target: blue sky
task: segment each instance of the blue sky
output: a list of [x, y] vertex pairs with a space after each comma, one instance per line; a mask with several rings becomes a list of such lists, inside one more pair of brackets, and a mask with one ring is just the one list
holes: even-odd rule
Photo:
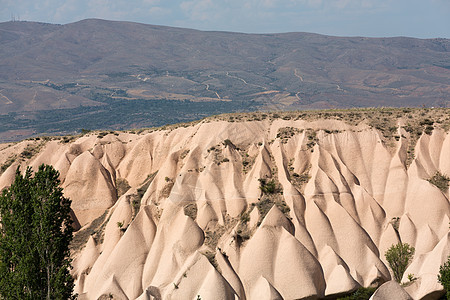
[[0, 0], [0, 21], [10, 21], [12, 15], [22, 20], [64, 24], [88, 18], [96, 18], [137, 22], [199, 29], [257, 33], [288, 32], [298, 31], [343, 36], [368, 36], [372, 37], [407, 36], [425, 38], [441, 37], [450, 38], [450, 0], [259, 0], [111, 0]]

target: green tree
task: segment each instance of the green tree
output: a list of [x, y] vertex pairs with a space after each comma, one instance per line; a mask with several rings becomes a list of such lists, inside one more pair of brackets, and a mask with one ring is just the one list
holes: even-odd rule
[[400, 283], [403, 275], [407, 267], [412, 259], [415, 252], [415, 248], [406, 243], [400, 243], [393, 245], [386, 251], [385, 256], [389, 264], [394, 276], [395, 280]]
[[59, 186], [59, 173], [53, 167], [46, 165], [41, 165], [33, 178], [31, 168], [27, 168], [23, 177], [18, 167], [14, 181], [10, 188], [4, 190], [0, 196], [0, 298], [5, 299], [74, 299], [73, 292], [74, 282], [69, 272], [71, 264], [69, 245], [73, 235], [73, 229], [71, 225], [70, 210], [71, 201], [63, 196], [62, 190]]
[[438, 276], [438, 281], [442, 284], [446, 291], [446, 298], [449, 299], [450, 299], [450, 256], [448, 256], [448, 258], [444, 265], [440, 266], [440, 268]]

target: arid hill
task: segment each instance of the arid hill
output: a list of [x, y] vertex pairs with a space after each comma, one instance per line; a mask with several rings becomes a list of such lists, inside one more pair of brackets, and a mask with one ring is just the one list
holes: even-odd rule
[[[296, 299], [336, 298], [350, 293], [361, 287], [379, 287], [374, 299], [386, 299], [382, 296], [393, 292], [403, 299], [437, 299], [444, 293], [436, 274], [450, 252], [449, 231], [450, 119], [450, 109], [367, 109], [360, 110], [239, 114], [219, 115], [198, 122], [136, 132], [92, 132], [77, 136], [45, 137], [0, 145], [0, 189], [11, 184], [17, 165], [37, 167], [40, 163], [53, 164], [60, 172], [65, 195], [71, 198], [77, 229], [72, 250], [76, 290], [82, 299], [196, 299]], [[414, 259], [404, 274], [401, 287], [391, 281], [391, 275], [384, 254], [389, 247], [401, 241], [416, 248]]]
[[[450, 107], [450, 40], [440, 39], [337, 37], [306, 33], [248, 34], [225, 32], [210, 32], [133, 23], [90, 19], [64, 25], [59, 25], [29, 22], [0, 22], [0, 141], [19, 139], [37, 134], [50, 134], [78, 132], [82, 129], [116, 129], [148, 127], [199, 119], [213, 113], [261, 110], [403, 106]], [[202, 104], [203, 109], [198, 109], [198, 101]]]

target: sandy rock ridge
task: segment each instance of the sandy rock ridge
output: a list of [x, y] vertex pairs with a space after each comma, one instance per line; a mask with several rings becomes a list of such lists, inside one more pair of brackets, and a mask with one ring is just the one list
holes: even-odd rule
[[436, 279], [439, 267], [449, 256], [449, 189], [440, 189], [428, 181], [437, 173], [450, 175], [450, 134], [441, 129], [420, 136], [414, 148], [415, 157], [410, 164], [407, 157], [409, 133], [398, 126], [399, 140], [386, 141], [378, 131], [367, 126], [352, 126], [340, 121], [281, 120], [244, 122], [204, 121], [193, 126], [164, 130], [148, 131], [138, 134], [119, 132], [103, 136], [91, 133], [66, 142], [43, 139], [4, 145], [0, 148], [0, 164], [26, 149], [35, 149], [31, 158], [13, 162], [0, 176], [0, 189], [11, 183], [18, 164], [36, 167], [42, 163], [51, 164], [60, 171], [65, 195], [73, 200], [74, 217], [79, 227], [73, 245], [73, 274], [76, 279], [76, 291], [82, 299], [95, 299], [111, 295], [118, 299], [197, 299], [198, 295], [203, 299], [309, 299], [338, 296], [361, 287], [378, 286], [390, 280], [391, 275], [383, 254], [392, 245], [402, 240], [417, 248], [414, 259], [406, 271], [403, 281], [408, 282], [407, 274], [413, 274], [417, 279], [405, 289], [413, 299], [439, 295], [442, 289]]

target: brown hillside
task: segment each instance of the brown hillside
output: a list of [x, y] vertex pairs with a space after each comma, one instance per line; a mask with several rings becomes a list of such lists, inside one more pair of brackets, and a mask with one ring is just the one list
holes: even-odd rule
[[[163, 105], [156, 100], [176, 102], [168, 109], [180, 118], [169, 121], [174, 123], [201, 118], [206, 115], [194, 115], [206, 111], [190, 105], [177, 112], [176, 107], [183, 101], [201, 102], [216, 108], [212, 113], [219, 113], [240, 111], [395, 106], [407, 106], [448, 107], [450, 96], [450, 43], [448, 39], [336, 37], [307, 33], [249, 34], [222, 32], [210, 32], [133, 23], [90, 19], [64, 25], [57, 25], [27, 22], [12, 22], [0, 23], [0, 133], [10, 130], [27, 129], [39, 134], [78, 132], [82, 128], [93, 129], [106, 128], [117, 129], [163, 125], [168, 122], [168, 116], [158, 113], [140, 118], [142, 114]], [[13, 132], [9, 132], [9, 140], [18, 139]], [[137, 109], [135, 101], [140, 100], [144, 106]], [[135, 124], [129, 124], [130, 115], [134, 116]], [[78, 120], [67, 125], [68, 120]], [[31, 136], [24, 134], [18, 138]]]

